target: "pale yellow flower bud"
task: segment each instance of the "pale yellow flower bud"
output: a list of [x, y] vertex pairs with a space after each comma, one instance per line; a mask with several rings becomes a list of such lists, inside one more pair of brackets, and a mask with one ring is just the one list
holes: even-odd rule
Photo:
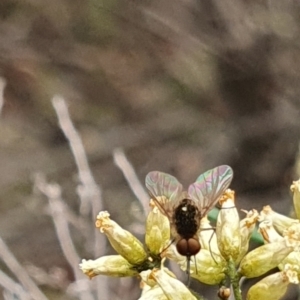
[[137, 271], [133, 269], [133, 267], [126, 259], [119, 255], [112, 255], [108, 256], [104, 256], [95, 260], [85, 260], [83, 259], [81, 264], [79, 265], [84, 274], [91, 278], [97, 275], [105, 275], [109, 276], [120, 277], [133, 276], [138, 275]]
[[141, 263], [145, 261], [147, 257], [147, 253], [145, 251], [142, 243], [135, 237], [129, 232], [125, 230], [121, 227], [115, 222], [109, 218], [110, 214], [106, 211], [103, 211], [98, 214], [96, 223], [96, 227], [100, 229], [100, 233], [101, 232], [105, 233], [109, 240], [113, 248], [131, 264], [136, 265]]
[[167, 300], [169, 299], [165, 294], [161, 288], [157, 285], [157, 286], [146, 289], [143, 289], [143, 290], [141, 297], [137, 300]]
[[293, 181], [293, 183], [290, 188], [293, 193], [293, 201], [296, 215], [299, 220], [300, 218], [300, 179], [296, 181]]
[[151, 277], [156, 281], [163, 291], [165, 295], [166, 295], [168, 300], [197, 300], [185, 285], [181, 282], [175, 278], [167, 274], [164, 270], [158, 269], [153, 269], [151, 273]]
[[267, 243], [271, 243], [276, 242], [284, 238], [277, 232], [273, 226], [272, 221], [267, 219], [260, 223], [258, 231], [259, 231], [263, 238], [266, 244]]
[[283, 236], [286, 236], [290, 238], [290, 239], [294, 239], [294, 240], [299, 242], [300, 240], [300, 225], [299, 223], [295, 223], [293, 224], [289, 227], [283, 231]]
[[[201, 249], [197, 255], [190, 258], [190, 273], [191, 277], [195, 278], [200, 281], [207, 284], [212, 285], [218, 284], [225, 276], [224, 272], [227, 265], [223, 257], [215, 253], [211, 253], [210, 251], [205, 249]], [[183, 271], [187, 271], [187, 258], [179, 254], [176, 249], [175, 245], [170, 245], [161, 255], [177, 263]]]
[[[149, 269], [141, 272], [140, 271], [141, 283], [140, 285], [143, 290], [146, 290], [150, 288], [154, 287], [158, 285], [156, 280], [153, 278], [152, 274], [152, 270]], [[163, 267], [165, 260], [164, 258], [161, 265], [161, 269], [165, 272], [170, 276], [174, 278], [176, 278], [175, 274], [171, 272], [168, 268]]]
[[[211, 253], [210, 251], [205, 249], [201, 249], [199, 253], [194, 257], [191, 257], [191, 267], [190, 265], [191, 277], [192, 277], [206, 284], [213, 285], [219, 284], [225, 277], [226, 263], [224, 259], [219, 255], [215, 253]], [[186, 270], [186, 264], [185, 266], [181, 266], [183, 270]], [[195, 264], [195, 259], [196, 257], [196, 267]]]
[[272, 210], [272, 208], [269, 205], [265, 206], [264, 205], [263, 209], [260, 214], [260, 217], [259, 221], [267, 220], [271, 220], [274, 227], [281, 235], [285, 229], [289, 227], [293, 224], [295, 223], [299, 223], [299, 220], [296, 220], [288, 217], [284, 215], [278, 213]]
[[235, 261], [237, 260], [240, 254], [241, 246], [241, 239], [240, 228], [239, 217], [234, 201], [234, 191], [228, 189], [219, 201], [221, 204], [221, 209], [218, 215], [216, 230], [217, 239], [218, 247], [222, 256], [227, 260], [231, 258]]
[[285, 277], [285, 279], [289, 281], [289, 283], [295, 284], [299, 284], [299, 279], [297, 274], [299, 273], [299, 265], [295, 265], [285, 264], [284, 269], [282, 271]]
[[248, 278], [258, 277], [258, 276], [262, 275], [273, 268], [279, 265], [282, 261], [288, 254], [292, 252], [297, 244], [294, 241], [290, 240], [286, 237], [280, 241], [264, 245], [257, 248], [247, 254], [242, 260], [240, 264], [240, 273], [244, 276]]
[[258, 219], [258, 212], [254, 209], [250, 211], [241, 210], [246, 213], [246, 217], [240, 221], [241, 242], [241, 246], [240, 253], [239, 257], [236, 262], [238, 263], [245, 256], [248, 251], [249, 245], [249, 241], [254, 230]]
[[297, 284], [298, 282], [297, 274], [290, 266], [286, 266], [285, 270], [268, 276], [264, 278], [249, 289], [247, 296], [247, 300], [261, 300], [270, 299], [270, 295], [272, 298], [272, 300], [278, 300], [282, 298], [286, 292], [289, 283]]
[[144, 291], [150, 290], [149, 289], [157, 286], [157, 282], [151, 277], [151, 272], [153, 271], [149, 269], [141, 272], [140, 273], [141, 281], [140, 286], [143, 290]]
[[170, 240], [170, 225], [167, 217], [162, 214], [155, 205], [148, 215], [146, 223], [146, 229], [145, 242], [147, 247], [152, 254], [157, 255], [162, 251], [164, 247], [166, 247]]
[[292, 251], [282, 262], [282, 263], [278, 266], [280, 270], [283, 270], [285, 265], [289, 265], [293, 267], [293, 268], [297, 273], [300, 278], [300, 252], [296, 251]]

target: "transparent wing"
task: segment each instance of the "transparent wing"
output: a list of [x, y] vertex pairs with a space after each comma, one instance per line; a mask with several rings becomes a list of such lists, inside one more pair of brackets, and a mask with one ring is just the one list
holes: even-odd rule
[[150, 195], [156, 203], [161, 212], [165, 215], [171, 220], [173, 208], [181, 199], [182, 191], [182, 186], [179, 182], [175, 177], [165, 173], [156, 171], [151, 171], [153, 172], [148, 173], [146, 177], [145, 183]]
[[197, 178], [196, 182], [190, 185], [188, 190], [188, 194], [191, 199], [196, 203], [200, 211], [202, 216], [207, 214], [210, 209], [215, 206], [218, 200], [231, 183], [233, 176], [233, 171], [230, 167], [225, 165], [221, 165], [202, 174]]

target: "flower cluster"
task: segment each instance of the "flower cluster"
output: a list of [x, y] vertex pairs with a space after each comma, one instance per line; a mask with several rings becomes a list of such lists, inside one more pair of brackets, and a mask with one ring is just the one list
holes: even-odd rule
[[[239, 282], [242, 277], [251, 278], [263, 275], [273, 268], [278, 267], [280, 271], [264, 278], [250, 288], [247, 295], [248, 300], [270, 299], [270, 294], [274, 300], [279, 299], [284, 295], [290, 283], [297, 284], [300, 273], [300, 223], [298, 219], [293, 219], [279, 214], [273, 211], [270, 206], [265, 206], [260, 214], [255, 210], [244, 211], [245, 216], [241, 221], [235, 205], [235, 196], [233, 190], [227, 190], [219, 200], [221, 207], [216, 222], [216, 228], [212, 227], [206, 216], [201, 219], [199, 234], [201, 249], [198, 254], [191, 258], [190, 267], [190, 276], [202, 282], [211, 285], [223, 285], [229, 279], [235, 299], [241, 299], [241, 295]], [[96, 225], [108, 238], [112, 246], [118, 254], [105, 256], [95, 260], [83, 260], [80, 267], [85, 274], [91, 278], [99, 274], [104, 275], [121, 277], [130, 276], [138, 276], [141, 280], [142, 291], [140, 300], [161, 299], [201, 299], [189, 290], [187, 286], [177, 280], [174, 274], [164, 266], [164, 260], [169, 259], [178, 263], [182, 270], [187, 270], [187, 259], [178, 253], [170, 237], [170, 226], [168, 218], [163, 215], [153, 202], [150, 202], [151, 210], [146, 221], [145, 246], [129, 232], [120, 227], [117, 223], [110, 219], [109, 212], [101, 211], [97, 217]], [[249, 241], [256, 227], [257, 222], [260, 222], [259, 231], [264, 241], [263, 245], [249, 252]], [[300, 181], [296, 181], [291, 187], [294, 194], [294, 204], [297, 217], [300, 218]], [[225, 287], [227, 297], [230, 293], [230, 289]]]

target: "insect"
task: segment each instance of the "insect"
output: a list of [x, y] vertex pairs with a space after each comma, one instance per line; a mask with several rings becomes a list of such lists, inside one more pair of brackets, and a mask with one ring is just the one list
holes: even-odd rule
[[221, 196], [231, 183], [233, 176], [233, 170], [228, 165], [222, 165], [207, 171], [199, 176], [194, 183], [190, 185], [187, 191], [183, 191], [183, 188], [179, 181], [173, 176], [162, 172], [154, 171], [147, 174], [146, 179], [146, 186], [152, 199], [154, 200], [161, 213], [168, 217], [170, 223], [171, 233], [173, 239], [172, 243], [176, 243], [176, 248], [179, 254], [187, 257], [187, 272], [189, 276], [190, 258], [195, 255], [200, 251], [201, 247], [199, 240], [200, 224], [201, 219], [215, 206]]

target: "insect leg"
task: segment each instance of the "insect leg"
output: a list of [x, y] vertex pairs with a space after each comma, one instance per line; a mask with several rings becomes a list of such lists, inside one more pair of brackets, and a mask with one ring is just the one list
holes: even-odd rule
[[198, 274], [197, 266], [196, 259], [196, 255], [194, 255], [195, 267], [196, 274]]
[[162, 252], [166, 250], [175, 242], [175, 238], [173, 238], [170, 243], [166, 248], [164, 248]]
[[209, 242], [209, 249], [211, 256], [216, 264], [217, 264], [217, 262], [213, 255], [213, 253], [211, 247], [211, 243], [214, 233], [215, 235], [216, 228], [214, 227], [210, 227], [212, 228], [202, 228], [201, 231], [208, 230], [213, 230], [212, 236], [211, 234], [208, 244]]
[[211, 241], [213, 237], [214, 233], [215, 234], [216, 229], [217, 228], [213, 227], [210, 229], [214, 231], [213, 232], [209, 240], [209, 248], [211, 256], [216, 264], [217, 264], [217, 262], [214, 257], [213, 254], [213, 252], [211, 250]]
[[189, 255], [187, 258], [187, 264], [186, 273], [188, 277], [187, 282], [187, 287], [191, 286], [190, 285], [190, 262], [191, 258]]

